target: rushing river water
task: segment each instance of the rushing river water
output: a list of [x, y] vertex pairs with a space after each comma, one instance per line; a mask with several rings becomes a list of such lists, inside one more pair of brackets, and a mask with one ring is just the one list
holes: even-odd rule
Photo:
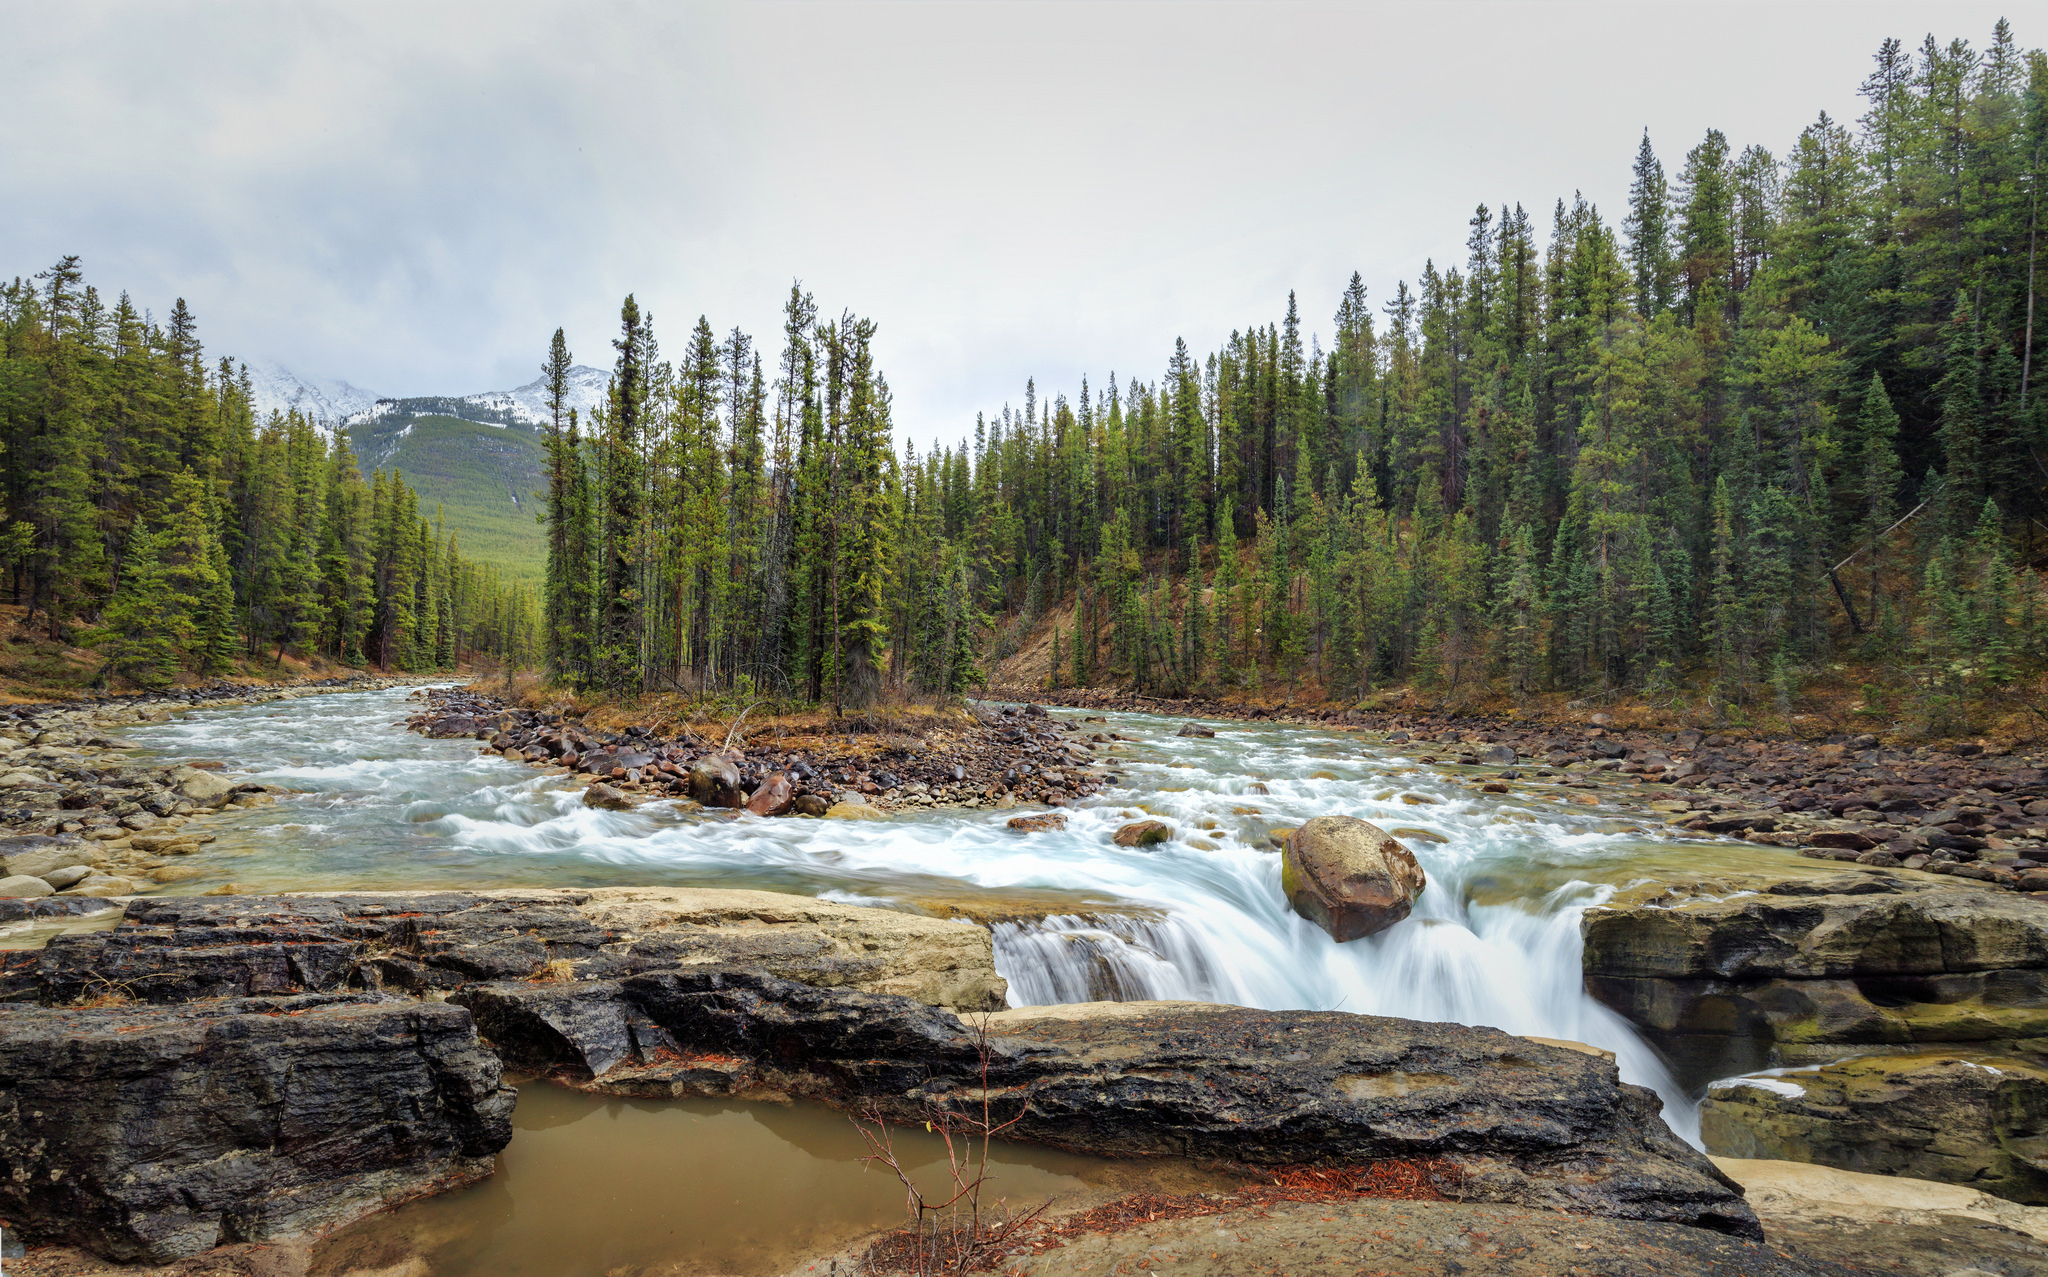
[[[1697, 1141], [1696, 1106], [1625, 1023], [1582, 991], [1578, 914], [1629, 882], [1672, 870], [1784, 866], [1783, 853], [1674, 840], [1640, 810], [1641, 797], [1525, 781], [1503, 796], [1472, 788], [1478, 769], [1426, 765], [1345, 733], [1218, 721], [1213, 739], [1174, 736], [1182, 720], [1109, 714], [1107, 728], [1135, 740], [1106, 753], [1123, 783], [1071, 810], [1066, 830], [1022, 835], [1004, 828], [1013, 811], [941, 809], [876, 823], [682, 813], [660, 803], [622, 814], [585, 807], [568, 779], [478, 753], [473, 740], [425, 740], [398, 725], [415, 704], [404, 690], [345, 694], [188, 715], [127, 733], [155, 756], [214, 760], [304, 793], [205, 826], [220, 837], [190, 863], [206, 872], [175, 889], [195, 892], [231, 880], [247, 890], [623, 885], [740, 886], [810, 893], [838, 901], [996, 916], [996, 958], [1015, 1005], [1108, 998], [1187, 998], [1277, 1009], [1329, 1009], [1496, 1026], [1510, 1032], [1576, 1039], [1615, 1051], [1625, 1078], [1657, 1088], [1674, 1130]], [[1326, 814], [1353, 814], [1398, 832], [1424, 865], [1430, 883], [1411, 919], [1375, 937], [1340, 945], [1287, 908], [1267, 831]], [[1144, 850], [1114, 847], [1113, 829], [1146, 813], [1176, 824], [1176, 841]]]
[[[149, 758], [209, 760], [300, 792], [199, 823], [218, 839], [185, 863], [202, 872], [170, 890], [196, 893], [231, 881], [245, 891], [631, 885], [755, 887], [993, 921], [997, 964], [1017, 1005], [1106, 998], [1186, 998], [1280, 1009], [1330, 1009], [1469, 1023], [1594, 1043], [1616, 1052], [1624, 1078], [1658, 1089], [1673, 1129], [1697, 1143], [1697, 1106], [1625, 1023], [1582, 992], [1579, 914], [1631, 882], [1677, 874], [1794, 867], [1780, 851], [1675, 838], [1644, 809], [1646, 787], [1572, 788], [1531, 778], [1498, 795], [1473, 787], [1482, 769], [1423, 764], [1379, 742], [1312, 729], [1213, 721], [1214, 738], [1176, 737], [1182, 720], [1120, 714], [1088, 727], [1133, 738], [1104, 753], [1122, 782], [1070, 811], [1064, 831], [1019, 834], [1004, 827], [1013, 811], [941, 809], [869, 823], [685, 812], [660, 802], [623, 814], [584, 807], [573, 780], [479, 753], [473, 740], [426, 740], [401, 726], [418, 703], [395, 689], [198, 712], [126, 732]], [[488, 1182], [363, 1221], [325, 1241], [319, 1273], [426, 1272], [442, 1277], [770, 1274], [899, 1220], [901, 1191], [887, 1175], [859, 1171], [860, 1142], [843, 1117], [809, 1105], [609, 1101], [527, 1084], [513, 1121], [518, 1134]], [[1286, 907], [1269, 832], [1325, 813], [1361, 816], [1393, 831], [1416, 853], [1430, 879], [1413, 917], [1378, 936], [1340, 945]], [[1133, 1169], [1026, 1148], [1001, 1149], [997, 1190], [1014, 1203], [1131, 1191], [1202, 1187], [1200, 1172]], [[1144, 814], [1172, 822], [1176, 840], [1144, 850], [1116, 848], [1110, 833]], [[929, 1177], [941, 1150], [911, 1129], [901, 1148]]]

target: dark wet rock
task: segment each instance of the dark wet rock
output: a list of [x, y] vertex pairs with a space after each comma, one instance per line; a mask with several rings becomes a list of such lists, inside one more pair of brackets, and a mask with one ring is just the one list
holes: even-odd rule
[[794, 786], [788, 774], [778, 771], [764, 776], [746, 801], [744, 809], [754, 815], [767, 817], [784, 815], [792, 809], [797, 801]]
[[2048, 1037], [2048, 904], [2023, 896], [1865, 870], [1847, 878], [1765, 884], [1762, 892], [1726, 898], [1728, 884], [1694, 898], [1590, 908], [1582, 919], [1586, 989], [1630, 1021], [1671, 1061], [1681, 1081], [1695, 1084], [1778, 1065], [1832, 1061], [1850, 1047], [1996, 1049], [1996, 1045]]
[[302, 996], [95, 1009], [17, 1008], [0, 1017], [0, 1073], [9, 1083], [0, 1118], [0, 1213], [29, 1240], [75, 1244], [120, 1261], [162, 1263], [222, 1244], [324, 1230], [406, 1199], [468, 1183], [491, 1173], [495, 1155], [510, 1139], [514, 1092], [500, 1085], [500, 1062], [479, 1046], [470, 1014], [456, 1006], [390, 998]]
[[1345, 815], [1313, 818], [1291, 832], [1282, 844], [1282, 889], [1293, 909], [1343, 942], [1374, 934], [1405, 919], [1427, 884], [1422, 868], [1405, 846], [1371, 823]]
[[1066, 827], [1066, 815], [1058, 813], [1037, 814], [1012, 817], [1007, 823], [1007, 827], [1018, 832], [1029, 833], [1062, 830]]
[[[1620, 1083], [1611, 1061], [1483, 1029], [1333, 1013], [1273, 1012], [1138, 1003], [1007, 1012], [990, 1019], [989, 1082], [1002, 1114], [1024, 1113], [1011, 1136], [1079, 1152], [1118, 1157], [1180, 1156], [1261, 1165], [1446, 1157], [1464, 1169], [1470, 1199], [1558, 1207], [1628, 1219], [1667, 1220], [1754, 1237], [1755, 1221], [1728, 1180], [1665, 1128], [1653, 1093]], [[601, 1092], [635, 1095], [802, 1095], [914, 1121], [927, 1103], [967, 1102], [982, 1068], [971, 1031], [955, 1016], [910, 1000], [811, 987], [753, 971], [665, 971], [566, 986], [503, 983], [471, 986], [454, 995], [510, 1063]]]
[[1184, 724], [1175, 735], [1180, 737], [1193, 738], [1213, 738], [1216, 734], [1213, 729], [1198, 723], [1189, 722]]
[[692, 764], [688, 773], [688, 785], [690, 797], [706, 806], [741, 807], [745, 801], [740, 789], [740, 774], [733, 760], [721, 755], [708, 755]]
[[1703, 1141], [1716, 1156], [1812, 1162], [1846, 1170], [1965, 1185], [2009, 1200], [2035, 1204], [2048, 1203], [2048, 1071], [2004, 1057], [1951, 1058], [1879, 1055], [1837, 1063], [1781, 1077], [1728, 1080], [1714, 1084], [1700, 1110]]
[[1115, 845], [1128, 848], [1139, 848], [1167, 842], [1173, 837], [1172, 827], [1160, 821], [1141, 821], [1127, 824], [1119, 828], [1111, 837]]
[[793, 809], [800, 815], [811, 817], [824, 817], [829, 810], [831, 805], [828, 800], [820, 795], [807, 793], [796, 796]]
[[623, 792], [604, 782], [593, 782], [586, 788], [582, 802], [585, 806], [610, 810], [626, 811], [631, 810], [636, 806], [635, 800]]

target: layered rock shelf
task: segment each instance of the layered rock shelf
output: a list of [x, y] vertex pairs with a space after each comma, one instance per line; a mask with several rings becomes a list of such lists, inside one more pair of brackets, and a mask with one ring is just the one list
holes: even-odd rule
[[1587, 990], [1630, 1020], [1694, 1084], [1769, 1067], [1820, 1064], [1871, 1050], [1991, 1049], [2001, 1044], [2029, 1053], [2048, 1035], [2048, 909], [2033, 899], [1927, 877], [1866, 872], [1780, 882], [1704, 881], [1687, 890], [1657, 887], [1648, 900], [1587, 910], [1582, 922]]
[[[32, 1235], [86, 1246], [109, 1257], [157, 1260], [222, 1243], [313, 1230], [484, 1174], [506, 1134], [499, 1062], [586, 1089], [622, 1094], [803, 1097], [907, 1120], [980, 1099], [985, 1059], [989, 1098], [1023, 1139], [1115, 1157], [1187, 1156], [1244, 1166], [1351, 1165], [1387, 1158], [1435, 1158], [1457, 1165], [1471, 1198], [1756, 1236], [1758, 1226], [1733, 1183], [1668, 1131], [1652, 1093], [1620, 1082], [1610, 1059], [1489, 1030], [1333, 1013], [1280, 1013], [1184, 1004], [1101, 1004], [988, 1013], [1004, 1000], [986, 931], [978, 926], [760, 892], [616, 889], [135, 899], [113, 929], [56, 936], [45, 949], [6, 954], [0, 1056], [20, 1102], [0, 1112], [0, 1207]], [[201, 1121], [209, 1086], [251, 1106], [246, 1119]]]

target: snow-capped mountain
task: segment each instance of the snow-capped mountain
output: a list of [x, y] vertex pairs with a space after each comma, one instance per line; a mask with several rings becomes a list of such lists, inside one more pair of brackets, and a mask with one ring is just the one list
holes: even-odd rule
[[[528, 425], [541, 425], [549, 420], [545, 378], [538, 378], [511, 391], [484, 392], [463, 397], [465, 401], [483, 408], [510, 412], [514, 419]], [[610, 375], [606, 370], [578, 365], [571, 368], [568, 380], [567, 407], [577, 409], [586, 419], [592, 407], [605, 401]]]
[[295, 409], [330, 431], [339, 427], [349, 418], [372, 408], [378, 397], [345, 381], [304, 377], [278, 363], [252, 363], [248, 367], [253, 395], [253, 408], [257, 422], [267, 421], [272, 411], [287, 412]]
[[[545, 379], [541, 378], [511, 390], [482, 392], [461, 396], [395, 398], [380, 396], [340, 380], [305, 377], [275, 362], [249, 365], [256, 420], [265, 421], [273, 410], [287, 412], [295, 409], [330, 431], [380, 419], [395, 412], [426, 410], [430, 402], [435, 410], [461, 415], [463, 405], [481, 410], [483, 424], [503, 425], [512, 422], [535, 427], [549, 421]], [[604, 402], [610, 375], [606, 370], [578, 365], [570, 370], [567, 405], [587, 416], [593, 407]]]

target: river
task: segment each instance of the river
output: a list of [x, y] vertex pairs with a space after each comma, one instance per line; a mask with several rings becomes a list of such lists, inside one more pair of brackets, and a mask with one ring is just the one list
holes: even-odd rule
[[[1645, 807], [1645, 785], [1582, 788], [1523, 781], [1505, 795], [1478, 791], [1479, 769], [1421, 763], [1383, 743], [1316, 729], [1212, 720], [1213, 739], [1175, 736], [1183, 720], [1113, 713], [1097, 729], [1132, 738], [1107, 754], [1122, 782], [1071, 810], [1065, 830], [1020, 835], [1004, 826], [1014, 811], [938, 809], [876, 823], [682, 812], [662, 802], [626, 814], [586, 808], [571, 780], [478, 752], [473, 740], [428, 740], [401, 727], [415, 705], [402, 688], [193, 713], [126, 732], [148, 758], [210, 759], [297, 792], [272, 805], [204, 822], [218, 839], [188, 863], [204, 872], [172, 890], [197, 892], [231, 881], [245, 891], [449, 887], [648, 885], [749, 887], [815, 894], [834, 901], [996, 917], [996, 960], [1015, 1005], [1108, 998], [1186, 998], [1276, 1009], [1310, 1008], [1461, 1022], [1592, 1043], [1616, 1052], [1623, 1077], [1658, 1090], [1674, 1131], [1698, 1143], [1697, 1106], [1623, 1020], [1585, 995], [1580, 972], [1579, 913], [1632, 882], [1673, 872], [1785, 867], [1784, 853], [1674, 836]], [[1397, 832], [1425, 867], [1430, 883], [1410, 920], [1374, 937], [1340, 945], [1286, 907], [1268, 831], [1324, 814], [1353, 814]], [[1109, 837], [1121, 823], [1150, 815], [1177, 825], [1176, 841], [1148, 849], [1119, 849]], [[522, 1103], [523, 1129], [567, 1120]]]

